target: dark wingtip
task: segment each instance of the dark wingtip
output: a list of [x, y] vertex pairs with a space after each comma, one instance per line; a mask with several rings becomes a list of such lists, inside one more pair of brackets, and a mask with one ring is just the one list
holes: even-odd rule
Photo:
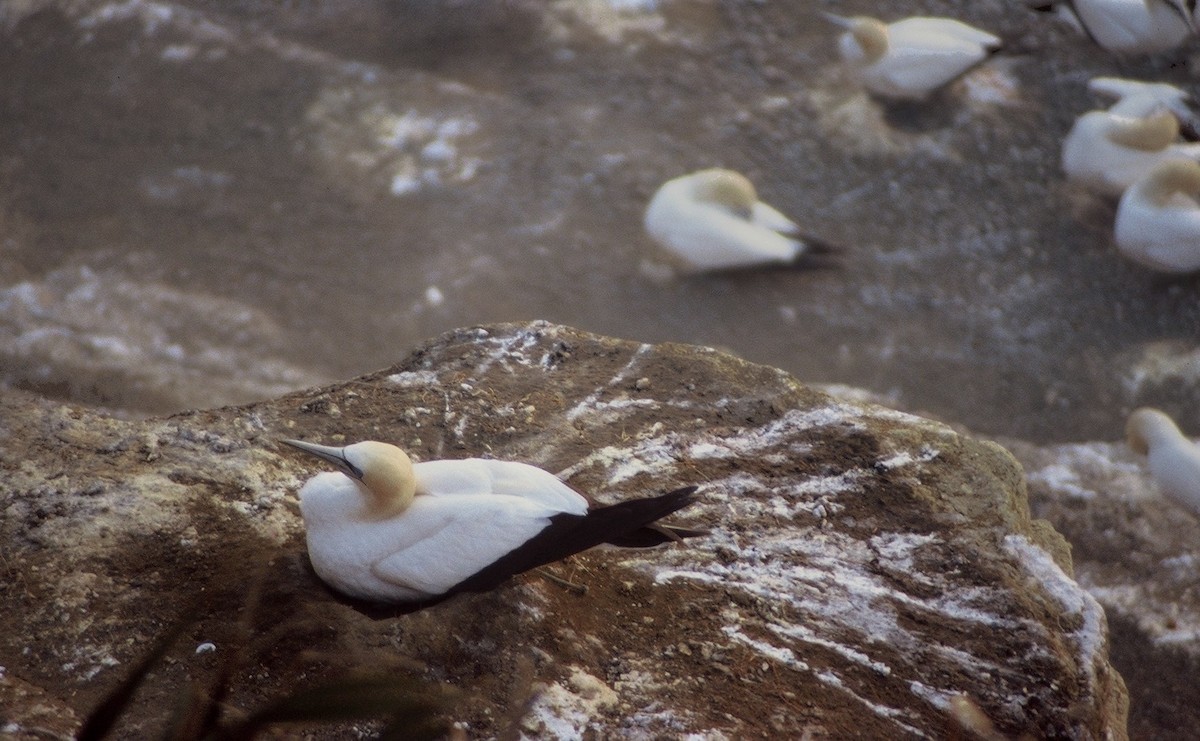
[[805, 235], [799, 239], [805, 244], [804, 254], [823, 255], [842, 253], [843, 249], [840, 245], [822, 239]]
[[843, 266], [841, 262], [841, 256], [833, 250], [817, 252], [804, 252], [793, 261], [785, 266], [792, 269], [805, 271], [814, 270], [841, 269]]
[[[652, 522], [631, 531], [610, 537], [604, 541], [613, 546], [632, 548], [648, 548], [671, 542], [680, 542], [686, 538], [704, 536], [710, 534], [707, 530], [694, 529], [671, 526], [656, 522]], [[689, 486], [676, 489], [651, 499], [666, 505], [659, 517], [664, 517], [694, 502], [699, 486]]]

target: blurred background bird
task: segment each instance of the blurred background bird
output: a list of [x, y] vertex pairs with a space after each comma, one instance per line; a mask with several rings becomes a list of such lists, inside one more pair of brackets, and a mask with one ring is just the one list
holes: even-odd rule
[[825, 19], [846, 30], [837, 40], [841, 59], [854, 70], [862, 85], [869, 91], [885, 98], [909, 100], [921, 100], [957, 79], [980, 63], [1002, 45], [999, 37], [951, 18], [914, 16], [890, 23], [866, 16], [846, 17], [824, 12]]
[[670, 180], [661, 186], [650, 201], [644, 215], [644, 226], [650, 237], [667, 251], [688, 272], [731, 270], [776, 264], [817, 265], [808, 258], [834, 253], [837, 249], [823, 240], [801, 234], [799, 226], [773, 207], [759, 200], [754, 185], [744, 175], [731, 170], [715, 168], [700, 171]]
[[1170, 84], [1104, 76], [1091, 79], [1088, 83], [1088, 91], [1112, 101], [1107, 110], [1112, 114], [1135, 116], [1147, 116], [1160, 109], [1169, 110], [1179, 121], [1181, 133], [1185, 139], [1194, 140], [1200, 138], [1200, 108], [1194, 96], [1182, 89]]
[[1119, 202], [1114, 230], [1117, 247], [1122, 255], [1156, 271], [1174, 274], [1187, 274], [1200, 270], [1200, 200], [1200, 163], [1188, 160], [1175, 160], [1162, 163], [1128, 189]]
[[1130, 415], [1126, 427], [1127, 442], [1135, 452], [1147, 456], [1151, 474], [1164, 495], [1189, 509], [1195, 514], [1200, 515], [1200, 448], [1184, 435], [1171, 417], [1157, 409], [1144, 407], [1136, 410]]
[[1050, 0], [1026, 0], [1027, 6], [1036, 11], [1052, 13], [1108, 51], [1123, 54], [1155, 54], [1175, 49], [1184, 43], [1196, 31], [1189, 2], [1174, 0]]
[[1114, 114], [1110, 111], [1090, 111], [1078, 117], [1064, 139], [1061, 157], [1062, 168], [1068, 179], [1103, 194], [1118, 197], [1129, 187], [1164, 161], [1179, 159], [1200, 160], [1200, 144], [1183, 142], [1180, 137], [1178, 120], [1169, 110], [1161, 108], [1148, 115], [1140, 116]]

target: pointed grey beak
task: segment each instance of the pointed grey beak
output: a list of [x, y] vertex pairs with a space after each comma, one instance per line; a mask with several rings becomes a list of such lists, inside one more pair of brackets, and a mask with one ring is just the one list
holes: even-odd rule
[[337, 469], [353, 478], [361, 480], [364, 473], [346, 459], [344, 453], [344, 448], [327, 446], [293, 439], [281, 439], [280, 442], [312, 455], [334, 465]]
[[821, 12], [821, 15], [828, 21], [833, 24], [842, 28], [850, 28], [853, 24], [852, 20], [843, 16], [827, 12]]

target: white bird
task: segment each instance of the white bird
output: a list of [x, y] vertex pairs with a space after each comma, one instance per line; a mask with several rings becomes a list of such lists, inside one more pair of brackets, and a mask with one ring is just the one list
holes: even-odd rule
[[1178, 87], [1166, 83], [1150, 82], [1114, 77], [1095, 77], [1088, 82], [1088, 90], [1097, 95], [1114, 100], [1107, 109], [1110, 113], [1135, 117], [1145, 117], [1161, 109], [1169, 110], [1179, 120], [1182, 133], [1186, 139], [1194, 141], [1200, 137], [1200, 106], [1191, 94]]
[[1196, 31], [1185, 1], [1172, 0], [1027, 0], [1027, 5], [1034, 10], [1052, 12], [1106, 50], [1123, 54], [1154, 54], [1177, 48]]
[[1114, 232], [1117, 246], [1122, 255], [1149, 268], [1165, 273], [1186, 274], [1200, 270], [1200, 190], [1200, 163], [1188, 160], [1176, 160], [1162, 163], [1146, 176], [1131, 186], [1122, 197], [1117, 208]]
[[1164, 161], [1184, 159], [1200, 160], [1200, 144], [1179, 142], [1179, 123], [1177, 118], [1167, 110], [1162, 109], [1143, 117], [1121, 115], [1106, 111], [1090, 111], [1078, 117], [1063, 141], [1061, 164], [1068, 179], [1108, 195], [1119, 196], [1129, 187]]
[[1108, 110], [1113, 113], [1134, 116], [1145, 116], [1161, 108], [1166, 108], [1181, 118], [1194, 113], [1195, 100], [1191, 94], [1176, 86], [1159, 82], [1149, 82], [1124, 78], [1102, 76], [1091, 79], [1087, 84], [1088, 90], [1094, 94], [1114, 100], [1109, 106]]
[[874, 18], [863, 16], [847, 18], [825, 12], [826, 19], [848, 30], [839, 37], [839, 51], [843, 60], [854, 69], [865, 89], [884, 97], [899, 99], [922, 100], [959, 77], [981, 62], [1002, 44], [997, 36], [953, 19], [936, 17], [910, 17], [888, 24]]
[[689, 504], [697, 487], [682, 488], [663, 495], [592, 508], [586, 499], [547, 471], [523, 463], [480, 459], [444, 460], [414, 464], [399, 447], [371, 440], [337, 448], [296, 440], [281, 441], [332, 464], [340, 471], [321, 473], [308, 480], [298, 493], [310, 560], [317, 575], [338, 592], [370, 602], [431, 604], [458, 593], [488, 591], [512, 576], [603, 543], [629, 547], [648, 547], [704, 532], [656, 525], [655, 521]]
[[803, 256], [830, 252], [836, 249], [821, 241], [799, 235], [800, 227], [768, 204], [759, 201], [753, 183], [736, 171], [715, 168], [700, 171], [673, 179], [662, 185], [651, 199], [644, 214], [644, 227], [650, 236], [679, 260], [690, 271], [709, 271], [751, 267], [779, 263], [794, 263]]
[[1160, 489], [1165, 495], [1200, 515], [1200, 448], [1185, 437], [1171, 418], [1160, 410], [1144, 407], [1133, 412], [1129, 418], [1126, 427], [1127, 442], [1135, 452], [1148, 456], [1149, 469]]

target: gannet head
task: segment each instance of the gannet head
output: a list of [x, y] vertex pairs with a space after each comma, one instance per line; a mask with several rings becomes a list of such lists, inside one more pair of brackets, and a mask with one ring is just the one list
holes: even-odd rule
[[1148, 454], [1150, 446], [1182, 435], [1179, 429], [1171, 418], [1160, 410], [1148, 407], [1136, 409], [1129, 417], [1126, 427], [1127, 442], [1133, 451], [1142, 455]]
[[735, 171], [716, 168], [696, 172], [692, 176], [692, 193], [696, 201], [718, 205], [748, 218], [750, 213], [758, 200], [755, 188], [748, 178]]
[[1179, 159], [1165, 161], [1155, 167], [1137, 186], [1142, 196], [1155, 205], [1164, 206], [1169, 203], [1175, 194], [1180, 193], [1192, 196], [1200, 193], [1200, 164], [1193, 160]]
[[[847, 30], [848, 36], [858, 48], [862, 59], [853, 60], [870, 65], [882, 58], [888, 52], [888, 32], [887, 25], [878, 19], [866, 16], [855, 16], [849, 18], [826, 12], [822, 14], [827, 20]], [[843, 56], [848, 56], [848, 44], [842, 43]]]
[[1161, 109], [1146, 117], [1130, 117], [1114, 115], [1109, 117], [1109, 124], [1106, 137], [1115, 144], [1142, 151], [1155, 152], [1163, 150], [1176, 141], [1180, 132], [1179, 120], [1169, 111]]
[[404, 451], [393, 445], [376, 441], [365, 441], [342, 447], [332, 447], [296, 440], [286, 439], [281, 442], [329, 462], [345, 475], [361, 483], [370, 494], [374, 508], [393, 514], [405, 508], [415, 495], [416, 483], [412, 462]]

